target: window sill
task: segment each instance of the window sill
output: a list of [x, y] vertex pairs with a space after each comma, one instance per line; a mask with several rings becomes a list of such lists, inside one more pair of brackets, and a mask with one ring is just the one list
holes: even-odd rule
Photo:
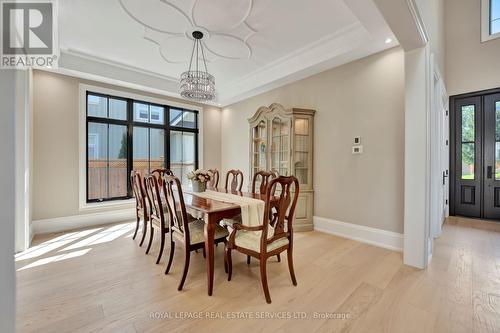
[[483, 36], [481, 40], [482, 43], [487, 43], [485, 42], [491, 41], [497, 39], [499, 39], [500, 37], [500, 33], [496, 33], [492, 35]]
[[128, 200], [112, 201], [104, 202], [90, 203], [86, 203], [80, 204], [79, 210], [87, 212], [97, 211], [114, 210], [132, 208], [135, 206], [135, 199], [126, 199]]

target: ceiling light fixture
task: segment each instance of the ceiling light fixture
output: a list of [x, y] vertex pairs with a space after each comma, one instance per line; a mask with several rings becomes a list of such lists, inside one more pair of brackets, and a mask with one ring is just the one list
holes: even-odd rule
[[[201, 41], [204, 35], [201, 31], [196, 30], [192, 34], [194, 41], [194, 43], [188, 71], [182, 73], [180, 77], [180, 93], [183, 98], [199, 101], [213, 101], [215, 98], [215, 80], [214, 76], [208, 73], [203, 45]], [[199, 51], [201, 48], [201, 55], [205, 71], [199, 68]], [[193, 58], [195, 56], [195, 66], [193, 69]]]
[[386, 44], [389, 44], [393, 41], [392, 38], [387, 38], [385, 41]]

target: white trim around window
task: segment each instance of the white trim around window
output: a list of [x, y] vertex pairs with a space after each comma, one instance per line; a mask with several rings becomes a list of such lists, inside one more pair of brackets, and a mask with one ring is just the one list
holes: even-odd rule
[[486, 42], [495, 39], [500, 38], [500, 32], [494, 34], [490, 34], [490, 8], [491, 0], [481, 0], [481, 42]]
[[94, 211], [116, 209], [121, 209], [133, 207], [135, 201], [134, 199], [118, 201], [112, 201], [96, 203], [87, 203], [86, 199], [87, 195], [86, 190], [86, 148], [86, 95], [87, 91], [108, 95], [132, 99], [157, 104], [198, 111], [198, 160], [199, 168], [203, 168], [203, 108], [198, 106], [176, 102], [166, 99], [161, 99], [133, 93], [125, 92], [93, 85], [83, 84], [79, 84], [79, 211]]

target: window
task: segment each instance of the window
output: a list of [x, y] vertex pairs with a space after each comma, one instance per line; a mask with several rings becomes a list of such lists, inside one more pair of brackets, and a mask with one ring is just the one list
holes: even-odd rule
[[482, 0], [482, 42], [486, 41], [500, 37], [500, 0]]
[[466, 105], [468, 106], [463, 106], [461, 112], [462, 112], [461, 145], [462, 179], [469, 179], [473, 180], [475, 177], [475, 111], [475, 105]]
[[490, 0], [490, 13], [489, 17], [490, 29], [490, 35], [494, 35], [495, 34], [500, 33], [500, 0]]
[[174, 174], [186, 183], [186, 173], [198, 167], [198, 112], [124, 98], [106, 95], [87, 91], [86, 96], [87, 115], [86, 120], [87, 136], [87, 202], [95, 202], [131, 198], [132, 194], [129, 179], [130, 170], [134, 169], [146, 174], [156, 169], [165, 167], [173, 170]]

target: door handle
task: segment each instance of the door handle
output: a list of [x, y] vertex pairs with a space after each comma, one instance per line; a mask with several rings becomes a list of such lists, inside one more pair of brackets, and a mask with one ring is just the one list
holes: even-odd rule
[[492, 166], [487, 166], [487, 178], [490, 179], [492, 178]]

